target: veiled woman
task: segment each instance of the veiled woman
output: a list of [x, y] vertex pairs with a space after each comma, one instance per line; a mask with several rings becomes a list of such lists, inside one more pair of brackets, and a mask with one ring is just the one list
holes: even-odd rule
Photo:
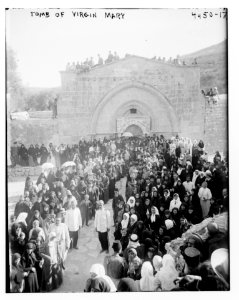
[[89, 292], [95, 289], [96, 288], [96, 284], [95, 280], [97, 279], [97, 285], [99, 284], [99, 280], [100, 282], [102, 278], [104, 282], [107, 282], [104, 285], [108, 287], [101, 290], [102, 289], [98, 290], [98, 289], [95, 291], [116, 292], [116, 288], [113, 282], [110, 277], [105, 274], [105, 270], [103, 265], [99, 264], [93, 264], [90, 270], [90, 278], [87, 280], [85, 289], [84, 290], [85, 292]]
[[29, 276], [25, 277], [25, 292], [30, 292], [28, 293], [37, 292], [39, 291], [38, 277], [37, 279], [36, 267], [37, 261], [36, 257], [34, 253], [34, 247], [33, 243], [28, 243], [26, 246], [26, 250], [22, 256], [21, 262], [23, 267], [24, 272], [27, 272]]
[[24, 291], [24, 276], [28, 275], [26, 274], [28, 273], [24, 272], [23, 268], [20, 262], [21, 260], [21, 256], [19, 253], [15, 253], [12, 257], [12, 263], [10, 277], [11, 288], [11, 292], [16, 293], [20, 293]]
[[169, 291], [176, 287], [174, 281], [178, 276], [178, 272], [175, 267], [175, 262], [173, 257], [169, 254], [165, 254], [163, 257], [162, 264], [163, 265], [161, 269], [157, 273], [157, 278], [161, 283], [162, 292], [163, 291]]

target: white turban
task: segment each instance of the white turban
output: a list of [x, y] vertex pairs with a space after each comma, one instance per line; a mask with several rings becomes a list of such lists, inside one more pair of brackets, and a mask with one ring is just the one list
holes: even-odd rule
[[167, 229], [168, 230], [172, 228], [173, 228], [174, 225], [172, 220], [168, 219], [166, 220], [165, 221], [165, 225]]

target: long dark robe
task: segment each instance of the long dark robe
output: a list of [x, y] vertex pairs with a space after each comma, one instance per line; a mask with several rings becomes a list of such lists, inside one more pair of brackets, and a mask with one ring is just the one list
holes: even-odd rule
[[115, 183], [115, 178], [111, 178], [109, 182], [109, 199], [112, 199], [114, 197]]
[[25, 277], [25, 292], [27, 293], [31, 293], [38, 292], [39, 290], [39, 286], [38, 282], [37, 273], [32, 271], [31, 270], [32, 267], [36, 267], [37, 261], [37, 260], [34, 253], [29, 254], [26, 252], [25, 251], [22, 257], [22, 263], [23, 269], [26, 273], [27, 271], [29, 276]]
[[12, 265], [10, 277], [11, 285], [11, 292], [16, 293], [20, 292], [20, 290], [22, 286], [22, 281], [24, 278], [24, 273], [23, 268], [20, 264], [18, 265]]
[[55, 289], [56, 289], [62, 284], [63, 280], [62, 266], [61, 262], [53, 264], [52, 265], [49, 251], [49, 247], [45, 246], [42, 250], [47, 256], [42, 255], [44, 259], [43, 270], [42, 268], [42, 273], [41, 290], [45, 292], [49, 292]]

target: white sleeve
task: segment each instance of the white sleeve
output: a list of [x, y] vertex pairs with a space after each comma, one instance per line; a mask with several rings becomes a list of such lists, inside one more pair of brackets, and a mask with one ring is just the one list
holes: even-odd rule
[[198, 194], [199, 198], [201, 198], [202, 194], [202, 189], [200, 187]]
[[33, 229], [31, 229], [29, 233], [29, 241], [31, 238]]
[[65, 220], [64, 224], [65, 223], [67, 227], [68, 229], [68, 218], [69, 214], [68, 211], [66, 211]]
[[41, 233], [42, 237], [45, 242], [46, 237], [43, 229], [42, 228]]
[[169, 210], [171, 212], [173, 208], [173, 205], [171, 200]]
[[98, 211], [96, 211], [95, 215], [94, 226], [97, 230], [98, 216]]
[[210, 189], [208, 187], [208, 199], [209, 201], [212, 197], [212, 195]]
[[78, 217], [79, 227], [82, 227], [82, 221], [81, 212], [79, 208], [78, 209]]
[[65, 237], [66, 247], [69, 248], [70, 246], [70, 242], [71, 242], [69, 234], [69, 231], [67, 227], [65, 226], [64, 225]]
[[110, 229], [110, 211], [108, 210], [106, 211], [107, 223], [107, 228]]

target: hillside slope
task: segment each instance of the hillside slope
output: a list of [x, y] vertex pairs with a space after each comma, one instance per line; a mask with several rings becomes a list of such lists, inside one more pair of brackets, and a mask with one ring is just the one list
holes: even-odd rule
[[181, 56], [181, 60], [182, 59], [187, 63], [185, 64], [191, 65], [195, 57], [199, 66], [201, 71], [201, 89], [206, 90], [212, 87], [217, 87], [220, 94], [227, 93], [227, 40], [225, 40], [218, 44], [200, 50], [193, 53]]

